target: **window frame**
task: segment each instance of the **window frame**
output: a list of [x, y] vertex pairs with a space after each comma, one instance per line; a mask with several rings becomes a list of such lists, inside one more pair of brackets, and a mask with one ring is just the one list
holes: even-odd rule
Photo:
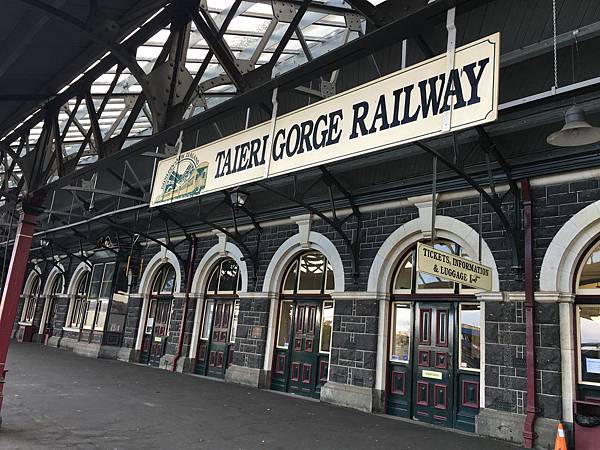
[[[91, 270], [85, 270], [79, 277], [72, 300], [71, 299], [72, 304], [70, 308], [69, 317], [67, 321], [67, 328], [74, 329], [81, 329], [87, 308], [87, 300], [89, 283], [91, 276]], [[79, 316], [78, 311], [79, 309], [81, 313], [79, 323], [75, 324], [73, 318]], [[79, 290], [83, 283], [82, 292]]]
[[579, 261], [574, 282], [574, 291], [575, 295], [580, 296], [584, 296], [588, 297], [592, 296], [600, 297], [600, 287], [596, 288], [590, 288], [588, 289], [579, 287], [580, 283], [581, 276], [588, 260], [592, 255], [597, 248], [600, 253], [600, 240], [596, 240], [588, 249], [583, 256]]
[[[21, 316], [21, 323], [25, 325], [32, 325], [35, 319], [35, 312], [37, 308], [37, 304], [39, 300], [41, 288], [41, 277], [39, 273], [35, 272], [35, 277], [30, 288], [28, 293], [25, 295], [25, 299]], [[32, 316], [30, 320], [27, 320], [27, 312], [32, 304], [33, 306]]]
[[[481, 337], [482, 330], [481, 321], [482, 323], [481, 316], [482, 310], [481, 303], [465, 301], [457, 303], [458, 309], [458, 362], [457, 369], [460, 371], [464, 371], [481, 373], [481, 349], [482, 335]], [[462, 359], [462, 344], [461, 340], [462, 332], [462, 312], [463, 306], [479, 306], [480, 324], [479, 328], [480, 332], [480, 345], [479, 368], [473, 368], [461, 367]]]
[[[391, 303], [391, 308], [390, 327], [388, 361], [391, 363], [396, 363], [406, 365], [410, 365], [412, 358], [412, 350], [414, 335], [413, 337], [414, 327], [414, 311], [413, 302], [402, 300], [393, 300]], [[392, 359], [393, 345], [395, 335], [396, 313], [395, 305], [404, 305], [409, 311], [409, 331], [408, 358], [406, 361]]]
[[585, 302], [575, 304], [575, 315], [576, 325], [575, 329], [576, 333], [576, 350], [577, 380], [577, 384], [589, 386], [600, 387], [600, 382], [586, 381], [582, 380], [582, 371], [581, 350], [581, 346], [580, 307], [596, 307], [600, 308], [600, 302], [591, 303], [587, 298]]
[[[286, 350], [290, 349], [290, 345], [291, 338], [290, 334], [291, 332], [295, 314], [295, 308], [296, 306], [294, 301], [290, 300], [284, 299], [280, 301], [279, 309], [279, 313], [277, 327], [277, 335], [275, 341], [275, 345], [277, 349]], [[279, 338], [281, 334], [281, 320], [283, 316], [282, 314], [284, 303], [289, 303], [291, 306], [292, 316], [290, 319], [290, 326], [288, 332], [288, 346], [279, 346]]]
[[[321, 307], [321, 314], [319, 340], [319, 354], [326, 354], [330, 356], [333, 337], [333, 324], [335, 317], [335, 300], [323, 300]], [[325, 305], [329, 303], [331, 304], [332, 313], [331, 332], [329, 346], [329, 351], [322, 351], [323, 335], [323, 330], [325, 321], [324, 318]]]

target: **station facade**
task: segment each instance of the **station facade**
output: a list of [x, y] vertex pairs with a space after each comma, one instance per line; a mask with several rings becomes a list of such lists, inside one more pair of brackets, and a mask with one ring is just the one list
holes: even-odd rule
[[[432, 196], [409, 197], [360, 207], [365, 236], [360, 246], [358, 271], [354, 272], [348, 248], [329, 224], [312, 215], [291, 216], [286, 220], [263, 223], [257, 264], [253, 265], [238, 244], [219, 231], [172, 239], [176, 252], [150, 241], [137, 252], [122, 252], [105, 238], [103, 245], [87, 251], [87, 261], [66, 265], [46, 260], [31, 260], [14, 328], [14, 338], [61, 347], [86, 356], [103, 357], [224, 379], [230, 382], [306, 396], [369, 412], [380, 412], [520, 442], [527, 407], [527, 386], [524, 279], [513, 267], [504, 232], [490, 208], [484, 204], [479, 222], [479, 198], [474, 191], [461, 190], [438, 195], [435, 248], [484, 263], [492, 269], [492, 290], [486, 293], [416, 271], [415, 250], [417, 242], [431, 243]], [[600, 387], [597, 343], [600, 339], [600, 187], [596, 171], [592, 170], [531, 179], [535, 280], [535, 370], [538, 447], [553, 442], [557, 422], [573, 423], [572, 399], [597, 397]]]

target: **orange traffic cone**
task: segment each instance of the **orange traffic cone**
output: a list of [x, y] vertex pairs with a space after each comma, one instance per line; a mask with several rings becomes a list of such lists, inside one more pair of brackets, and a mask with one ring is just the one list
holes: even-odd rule
[[567, 450], [567, 444], [565, 436], [565, 432], [562, 423], [559, 423], [558, 425], [556, 438], [554, 450]]

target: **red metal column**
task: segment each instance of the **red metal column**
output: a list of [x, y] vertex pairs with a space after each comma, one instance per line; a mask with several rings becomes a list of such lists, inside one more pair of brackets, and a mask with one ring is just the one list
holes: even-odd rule
[[532, 224], [532, 201], [529, 180], [525, 178], [522, 182], [523, 203], [524, 243], [525, 306], [526, 336], [527, 399], [526, 416], [524, 426], [524, 444], [525, 448], [533, 448], [536, 436], [535, 431], [536, 412], [535, 371], [535, 365], [534, 298], [533, 247]]
[[14, 243], [13, 250], [1, 301], [0, 306], [0, 415], [1, 413], [6, 370], [5, 369], [6, 360], [10, 338], [14, 323], [19, 300], [23, 283], [37, 217], [28, 208], [24, 208], [20, 218]]

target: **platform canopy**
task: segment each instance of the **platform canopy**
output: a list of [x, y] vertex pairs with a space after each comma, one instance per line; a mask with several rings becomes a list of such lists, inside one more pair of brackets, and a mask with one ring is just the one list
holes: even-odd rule
[[[15, 204], [24, 201], [40, 207], [37, 252], [62, 254], [95, 245], [99, 237], [110, 234], [119, 241], [173, 237], [216, 228], [227, 230], [305, 212], [319, 214], [341, 208], [356, 212], [365, 204], [431, 193], [432, 155], [439, 157], [437, 190], [492, 188], [489, 201], [495, 211], [505, 218], [507, 231], [516, 226], [501, 208], [506, 190], [516, 198], [519, 179], [597, 165], [599, 144], [568, 149], [548, 146], [545, 137], [562, 126], [564, 113], [574, 102], [583, 107], [591, 124], [600, 124], [600, 4], [594, 0], [557, 0], [556, 32], [551, 1], [491, 0], [320, 0], [229, 0], [119, 1], [7, 0], [1, 5], [0, 50], [0, 198], [4, 243], [11, 243], [17, 218]], [[181, 151], [195, 148], [271, 119], [274, 110], [273, 93], [277, 92], [276, 115], [285, 114], [448, 51], [449, 9], [455, 6], [456, 48], [497, 32], [501, 35], [499, 119], [493, 123], [243, 186], [248, 199], [242, 208], [234, 208], [230, 189], [153, 210], [148, 205], [157, 162]]]

